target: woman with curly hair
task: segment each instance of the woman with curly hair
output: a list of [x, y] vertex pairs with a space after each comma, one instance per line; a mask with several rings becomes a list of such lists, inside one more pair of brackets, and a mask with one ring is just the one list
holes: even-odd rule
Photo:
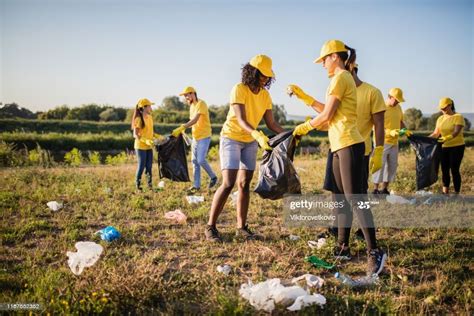
[[265, 150], [272, 150], [268, 143], [268, 137], [256, 129], [263, 117], [268, 128], [278, 134], [285, 130], [275, 121], [272, 110], [272, 100], [268, 91], [274, 80], [274, 74], [272, 70], [272, 60], [266, 55], [256, 55], [242, 69], [242, 78], [241, 83], [236, 84], [233, 88], [230, 95], [230, 108], [221, 132], [219, 151], [222, 174], [222, 183], [214, 195], [211, 207], [209, 220], [205, 230], [206, 239], [215, 242], [221, 241], [216, 225], [217, 220], [236, 182], [238, 189], [238, 196], [236, 205], [237, 213], [237, 228], [236, 235], [247, 240], [255, 239], [255, 234], [251, 231], [246, 223], [250, 196], [250, 183], [255, 169], [258, 144]]

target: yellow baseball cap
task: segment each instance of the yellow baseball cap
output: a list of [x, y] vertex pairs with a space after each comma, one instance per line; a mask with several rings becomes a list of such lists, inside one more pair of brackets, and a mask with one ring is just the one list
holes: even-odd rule
[[182, 96], [188, 93], [196, 93], [196, 91], [193, 87], [189, 86], [187, 87], [178, 95]]
[[400, 103], [405, 102], [404, 98], [403, 97], [403, 93], [401, 89], [399, 88], [393, 88], [389, 90], [389, 95], [393, 97]]
[[343, 42], [338, 40], [327, 40], [322, 47], [320, 52], [320, 56], [316, 59], [315, 58], [314, 63], [318, 63], [322, 62], [323, 58], [333, 53], [342, 52], [347, 52], [348, 50]]
[[140, 99], [137, 104], [137, 108], [142, 108], [146, 106], [150, 106], [156, 104], [154, 103], [153, 103], [149, 100], [145, 98], [141, 99]]
[[450, 105], [454, 104], [453, 100], [452, 99], [448, 97], [445, 97], [440, 99], [438, 107], [440, 110], [445, 108]]
[[272, 69], [272, 60], [269, 56], [259, 54], [259, 55], [254, 56], [250, 61], [250, 65], [258, 69], [264, 76], [269, 77], [275, 77], [274, 73]]

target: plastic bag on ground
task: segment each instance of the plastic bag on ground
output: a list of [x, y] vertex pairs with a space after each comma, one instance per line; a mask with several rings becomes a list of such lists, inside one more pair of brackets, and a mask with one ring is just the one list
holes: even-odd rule
[[322, 278], [311, 274], [305, 274], [301, 276], [296, 278], [293, 278], [291, 282], [293, 283], [297, 283], [302, 280], [305, 280], [308, 287], [310, 287], [321, 288], [325, 282], [324, 281]]
[[301, 194], [301, 186], [299, 177], [293, 164], [293, 159], [296, 147], [296, 141], [292, 134], [292, 130], [278, 134], [269, 140], [269, 145], [274, 149], [271, 151], [265, 151], [260, 164], [258, 182], [254, 191], [263, 198], [274, 200], [283, 198], [284, 194]]
[[182, 134], [177, 137], [169, 136], [161, 143], [156, 146], [156, 149], [158, 153], [158, 163], [160, 178], [167, 178], [173, 181], [184, 182], [190, 181], [186, 158], [185, 145]]
[[228, 265], [219, 265], [216, 270], [219, 272], [224, 274], [225, 275], [229, 275], [231, 271], [231, 267]]
[[110, 242], [116, 239], [120, 238], [121, 234], [120, 233], [115, 227], [111, 226], [107, 226], [107, 227], [97, 232], [98, 233], [101, 235], [101, 239], [106, 241], [109, 242]]
[[68, 264], [72, 272], [76, 275], [80, 275], [85, 267], [90, 267], [94, 265], [99, 258], [103, 250], [102, 246], [96, 243], [92, 242], [78, 242], [74, 245], [78, 252], [67, 252], [66, 254], [68, 257]]
[[204, 197], [202, 196], [186, 196], [186, 199], [189, 204], [195, 204], [202, 203], [204, 201]]
[[373, 274], [369, 276], [366, 276], [354, 279], [347, 275], [336, 272], [334, 276], [341, 284], [346, 286], [349, 287], [366, 287], [378, 284], [380, 279], [379, 278], [378, 274]]
[[179, 224], [185, 224], [187, 220], [187, 216], [179, 209], [176, 209], [178, 210], [167, 212], [165, 213], [164, 218], [167, 219], [171, 220]]
[[47, 205], [52, 211], [56, 211], [60, 210], [63, 206], [63, 203], [60, 203], [56, 201], [51, 201], [47, 203]]
[[300, 237], [296, 235], [289, 235], [289, 240], [294, 241], [300, 240]]
[[238, 191], [236, 191], [230, 194], [231, 202], [232, 205], [235, 206], [237, 202], [238, 196]]
[[309, 306], [315, 304], [321, 305], [321, 306], [326, 304], [326, 299], [323, 295], [319, 294], [314, 294], [310, 295], [306, 294], [307, 295], [297, 297], [295, 301], [291, 306], [287, 308], [287, 310], [294, 311], [298, 311], [302, 309], [304, 307]]
[[417, 199], [408, 200], [403, 197], [391, 194], [386, 196], [386, 201], [390, 203], [391, 204], [415, 204], [416, 200]]
[[319, 238], [318, 241], [315, 241], [311, 240], [307, 242], [308, 246], [312, 249], [318, 249], [318, 250], [324, 247], [327, 243], [327, 242], [326, 238]]
[[438, 174], [441, 156], [441, 149], [442, 145], [436, 139], [428, 137], [411, 135], [408, 139], [416, 154], [416, 174], [417, 190], [421, 190], [435, 183], [438, 179]]
[[[252, 306], [259, 310], [263, 310], [267, 312], [272, 312], [276, 304], [287, 306], [298, 301], [299, 303], [292, 308], [298, 308], [298, 304], [302, 304], [299, 308], [309, 305], [310, 303], [325, 302], [325, 298], [321, 296], [317, 296], [317, 300], [314, 298], [306, 298], [310, 294], [300, 286], [291, 286], [287, 287], [281, 284], [280, 279], [275, 278], [273, 279], [269, 279], [254, 285], [250, 280], [247, 284], [242, 284], [239, 292], [242, 297], [248, 300]], [[307, 305], [304, 304], [305, 301]]]

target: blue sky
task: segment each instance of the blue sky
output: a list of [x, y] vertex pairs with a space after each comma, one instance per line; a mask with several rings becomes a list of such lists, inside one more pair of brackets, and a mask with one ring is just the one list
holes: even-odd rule
[[48, 109], [65, 103], [73, 107], [87, 102], [132, 107], [139, 98], [146, 97], [159, 104], [165, 96], [177, 95], [184, 86], [193, 85], [208, 104], [225, 104], [233, 84], [240, 81], [240, 67], [256, 54], [263, 53], [272, 57], [277, 80], [270, 90], [274, 103], [284, 104], [288, 114], [299, 115], [313, 114], [303, 104], [285, 94], [286, 84], [295, 83], [321, 101], [329, 81], [321, 65], [312, 63], [326, 39], [338, 38], [357, 50], [361, 79], [379, 87], [385, 96], [389, 88], [397, 86], [404, 90], [407, 102], [402, 106], [419, 108], [426, 113], [434, 112], [439, 98], [449, 96], [454, 99], [458, 112], [474, 112], [473, 65], [473, 2], [457, 0], [445, 1], [237, 1], [142, 1], [78, 0], [48, 1], [0, 0], [1, 63], [0, 101], [4, 103], [15, 102], [35, 111]]

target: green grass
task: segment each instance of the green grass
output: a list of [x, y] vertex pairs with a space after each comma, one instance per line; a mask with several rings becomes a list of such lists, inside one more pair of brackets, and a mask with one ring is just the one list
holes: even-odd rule
[[[134, 164], [119, 166], [66, 168], [58, 167], [46, 169], [34, 167], [0, 169], [1, 250], [0, 257], [0, 303], [41, 303], [42, 313], [113, 314], [135, 313], [249, 315], [256, 310], [238, 295], [239, 286], [249, 278], [254, 282], [273, 278], [290, 279], [305, 273], [320, 274], [327, 282], [319, 292], [327, 297], [327, 305], [322, 309], [316, 306], [306, 308], [299, 313], [312, 316], [316, 313], [339, 314], [472, 314], [473, 229], [404, 229], [382, 228], [378, 231], [379, 242], [390, 256], [380, 285], [370, 289], [354, 290], [340, 287], [329, 272], [310, 267], [302, 259], [313, 252], [306, 245], [321, 229], [288, 229], [283, 225], [281, 201], [262, 200], [252, 193], [248, 223], [266, 240], [245, 244], [234, 239], [235, 210], [228, 201], [218, 224], [226, 242], [219, 246], [204, 242], [203, 233], [212, 197], [212, 193], [204, 192], [205, 202], [197, 207], [186, 204], [184, 191], [191, 184], [166, 181], [165, 191], [134, 194]], [[97, 263], [78, 276], [73, 275], [67, 264], [66, 251], [74, 251], [75, 241], [96, 241], [105, 248]], [[321, 192], [325, 158], [302, 156], [295, 159], [305, 193]], [[401, 153], [397, 180], [392, 187], [397, 193], [412, 192], [414, 185], [414, 155], [410, 152]], [[353, 276], [365, 273], [365, 244], [352, 238], [354, 260], [342, 266], [341, 270]], [[463, 193], [474, 193], [474, 151], [468, 148], [462, 165]], [[102, 242], [93, 232], [112, 224], [122, 233], [122, 238], [111, 243]], [[164, 213], [179, 208], [189, 217], [187, 225], [173, 225], [163, 218]], [[221, 264], [230, 264], [234, 271], [228, 277], [218, 273], [215, 268]], [[65, 207], [57, 212], [50, 211], [45, 204], [52, 200], [62, 201]], [[330, 248], [317, 254], [330, 261]], [[286, 238], [291, 234], [298, 234], [302, 239], [295, 242]], [[286, 314], [285, 307], [278, 306], [276, 314]], [[156, 162], [154, 168], [154, 184], [158, 183]], [[441, 189], [438, 182], [431, 189], [436, 192]], [[216, 171], [219, 162], [215, 161], [211, 163]]]

